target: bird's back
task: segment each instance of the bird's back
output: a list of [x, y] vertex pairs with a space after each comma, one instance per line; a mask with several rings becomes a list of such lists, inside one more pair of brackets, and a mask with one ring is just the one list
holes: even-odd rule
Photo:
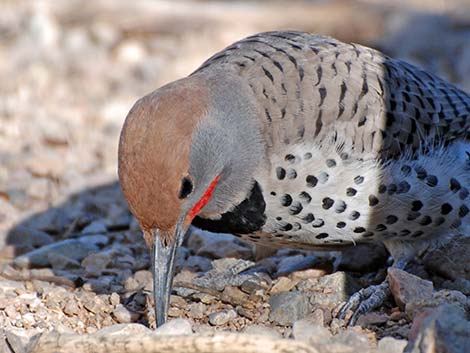
[[347, 44], [328, 37], [298, 32], [268, 32], [252, 36], [235, 43], [208, 59], [196, 72], [225, 67], [235, 71], [246, 79], [259, 103], [260, 117], [264, 123], [266, 137], [275, 153], [290, 145], [307, 142], [319, 143], [331, 135], [348, 140], [357, 153], [372, 152], [386, 157], [397, 156], [409, 149], [415, 150], [430, 141], [446, 143], [455, 139], [465, 138], [470, 125], [470, 96], [453, 85], [404, 61], [392, 59], [375, 50], [355, 44]]

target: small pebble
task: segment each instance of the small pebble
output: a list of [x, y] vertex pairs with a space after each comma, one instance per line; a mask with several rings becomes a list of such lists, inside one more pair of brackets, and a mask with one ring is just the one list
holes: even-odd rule
[[189, 308], [188, 315], [192, 318], [197, 319], [201, 319], [203, 318], [206, 311], [206, 307], [203, 303], [199, 302], [195, 303], [191, 303], [188, 308]]
[[72, 299], [73, 300], [68, 300], [63, 310], [65, 314], [69, 315], [70, 316], [77, 315], [80, 311], [80, 309], [77, 303], [77, 301]]
[[209, 315], [209, 323], [214, 326], [220, 326], [225, 324], [231, 320], [235, 319], [237, 317], [237, 313], [233, 310], [228, 310], [226, 311], [222, 311], [213, 313]]
[[116, 306], [120, 303], [120, 297], [117, 293], [113, 292], [109, 297], [109, 301], [111, 305]]
[[120, 323], [129, 323], [134, 321], [139, 318], [139, 314], [133, 312], [128, 309], [121, 304], [118, 304], [112, 313], [116, 320]]
[[271, 308], [271, 312], [268, 318], [273, 322], [282, 326], [287, 326], [291, 325], [296, 321], [305, 317], [309, 313], [310, 307], [309, 301], [307, 295], [298, 291], [291, 292], [284, 292], [270, 297], [269, 302]]
[[282, 292], [289, 291], [295, 286], [295, 282], [290, 279], [291, 278], [285, 277], [280, 277], [274, 284], [271, 289], [270, 292], [272, 294], [278, 294]]

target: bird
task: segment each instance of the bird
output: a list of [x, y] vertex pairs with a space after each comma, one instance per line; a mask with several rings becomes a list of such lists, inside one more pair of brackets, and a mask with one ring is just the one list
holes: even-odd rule
[[[212, 56], [188, 76], [162, 86], [137, 101], [128, 113], [121, 132], [118, 151], [118, 174], [122, 190], [131, 211], [141, 226], [145, 241], [152, 250], [156, 324], [160, 326], [166, 322], [174, 272], [175, 256], [189, 227], [193, 226], [213, 232], [228, 233], [262, 246], [311, 250], [342, 250], [360, 243], [381, 243], [386, 247], [393, 261], [392, 267], [403, 269], [419, 251], [434, 244], [440, 244], [465, 233], [470, 225], [470, 171], [468, 134], [470, 122], [470, 94], [435, 75], [407, 62], [389, 57], [378, 51], [355, 43], [344, 43], [331, 37], [295, 31], [272, 31], [253, 35], [236, 42]], [[386, 280], [379, 284], [363, 288], [347, 301], [340, 312], [340, 318], [352, 313], [351, 322], [355, 322], [359, 316], [380, 306], [391, 292]]]

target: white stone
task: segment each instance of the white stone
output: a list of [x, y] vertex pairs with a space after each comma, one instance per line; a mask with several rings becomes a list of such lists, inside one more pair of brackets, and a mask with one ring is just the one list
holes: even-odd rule
[[383, 337], [378, 343], [378, 349], [379, 353], [403, 353], [403, 352], [405, 348], [408, 343], [407, 340], [392, 338], [394, 337]]
[[133, 321], [138, 318], [138, 314], [133, 312], [129, 310], [121, 304], [118, 304], [114, 310], [112, 311], [113, 315], [119, 323], [129, 323]]
[[192, 334], [192, 326], [190, 321], [189, 320], [177, 318], [167, 322], [166, 323], [155, 330], [155, 333], [163, 335], [187, 335]]

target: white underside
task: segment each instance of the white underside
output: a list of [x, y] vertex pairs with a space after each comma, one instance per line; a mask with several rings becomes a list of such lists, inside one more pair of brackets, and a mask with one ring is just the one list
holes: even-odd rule
[[[459, 216], [460, 207], [470, 207], [470, 196], [462, 198], [461, 191], [470, 187], [470, 164], [468, 154], [470, 143], [456, 142], [446, 147], [435, 148], [413, 159], [405, 154], [400, 160], [381, 163], [374, 157], [365, 155], [357, 156], [340, 144], [331, 144], [325, 147], [301, 144], [294, 146], [283, 155], [273, 156], [269, 171], [262, 172], [257, 178], [262, 186], [268, 218], [258, 240], [256, 236], [246, 238], [268, 244], [282, 245], [305, 248], [308, 243], [313, 247], [378, 241], [387, 244], [404, 244], [413, 249], [431, 241], [443, 241], [453, 235], [460, 233], [466, 234], [470, 225], [470, 214]], [[289, 206], [281, 205], [281, 198], [286, 194], [290, 195], [293, 203], [297, 201], [302, 205], [302, 211], [296, 215], [289, 211]], [[402, 183], [401, 192], [379, 193], [379, 185], [398, 185]], [[412, 220], [408, 219], [412, 209], [412, 202], [418, 200], [424, 205], [419, 209], [419, 216]], [[315, 187], [308, 187], [306, 179], [310, 174], [319, 180]], [[313, 214], [317, 223], [317, 228], [303, 219], [309, 213]], [[279, 166], [286, 171], [286, 177], [280, 181], [275, 172]], [[457, 180], [461, 187], [458, 191], [450, 190], [451, 178]], [[441, 208], [446, 202], [453, 208], [448, 214], [442, 215]], [[419, 179], [416, 171], [423, 168], [430, 178]], [[328, 210], [322, 206], [326, 197], [335, 201]], [[307, 202], [298, 195], [303, 191], [311, 195], [311, 201]], [[376, 205], [371, 206], [369, 200], [371, 194], [379, 200]], [[346, 191], [350, 187], [358, 192], [352, 196], [347, 196]], [[402, 171], [402, 166], [409, 166], [412, 170], [408, 175]], [[325, 160], [335, 160], [336, 166], [328, 167]], [[296, 157], [289, 162], [284, 157], [290, 154]], [[379, 225], [385, 225], [387, 229], [380, 231], [376, 230]], [[361, 215], [356, 218], [350, 215], [355, 211]], [[291, 230], [284, 230], [287, 224], [293, 225]], [[305, 159], [305, 153], [311, 153], [311, 159]], [[325, 224], [318, 228], [318, 220], [322, 220]], [[292, 169], [298, 175], [294, 178], [287, 177], [293, 174]], [[363, 179], [362, 183], [355, 183], [355, 179]], [[346, 154], [350, 156], [346, 159], [342, 159]], [[367, 231], [360, 233], [362, 227]]]

